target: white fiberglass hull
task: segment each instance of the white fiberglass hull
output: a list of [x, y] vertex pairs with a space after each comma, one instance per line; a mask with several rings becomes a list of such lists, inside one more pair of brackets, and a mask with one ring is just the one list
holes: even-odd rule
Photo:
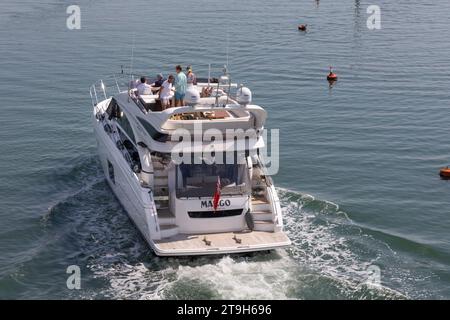
[[[111, 189], [131, 219], [146, 241], [158, 256], [179, 256], [242, 253], [258, 251], [265, 251], [289, 246], [291, 243], [288, 237], [278, 228], [270, 232], [260, 230], [228, 231], [224, 232], [214, 231], [210, 232], [168, 233], [158, 221], [158, 217], [151, 189], [142, 187], [139, 180], [126, 161], [114, 142], [104, 129], [104, 124], [94, 116], [93, 122], [95, 136], [97, 141], [99, 158], [107, 181]], [[274, 208], [281, 220], [281, 209], [278, 203]], [[276, 195], [276, 191], [272, 187], [272, 192]], [[213, 218], [219, 220], [224, 218]], [[188, 224], [189, 220], [184, 222]]]

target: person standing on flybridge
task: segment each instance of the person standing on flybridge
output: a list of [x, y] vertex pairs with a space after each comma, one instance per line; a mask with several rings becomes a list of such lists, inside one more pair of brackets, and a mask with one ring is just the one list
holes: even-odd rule
[[193, 73], [192, 68], [190, 65], [187, 68], [187, 72], [186, 74], [188, 87], [189, 86], [197, 85], [197, 82], [196, 75]]
[[159, 97], [161, 102], [162, 110], [164, 110], [170, 107], [171, 107], [171, 98], [173, 97], [172, 93], [173, 89], [172, 90], [172, 85], [174, 81], [174, 77], [173, 75], [169, 75], [168, 79], [162, 83], [161, 87], [159, 91]]
[[175, 105], [176, 107], [185, 105], [184, 104], [184, 99], [186, 91], [187, 84], [187, 80], [186, 76], [182, 71], [182, 67], [178, 64], [176, 67], [176, 72], [177, 74], [175, 78]]
[[220, 180], [220, 176], [217, 177], [216, 189], [213, 198], [213, 207], [215, 212], [217, 210], [220, 199], [221, 191], [220, 193], [221, 185]]

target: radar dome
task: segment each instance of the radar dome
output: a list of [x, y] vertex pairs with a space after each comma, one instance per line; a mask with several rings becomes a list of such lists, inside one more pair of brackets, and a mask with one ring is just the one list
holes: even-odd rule
[[241, 86], [237, 91], [237, 97], [236, 95], [237, 101], [238, 103], [242, 105], [246, 105], [252, 102], [252, 94], [249, 88]]
[[190, 105], [194, 105], [199, 103], [200, 97], [200, 95], [198, 91], [195, 87], [188, 87], [186, 91], [184, 100], [186, 104]]

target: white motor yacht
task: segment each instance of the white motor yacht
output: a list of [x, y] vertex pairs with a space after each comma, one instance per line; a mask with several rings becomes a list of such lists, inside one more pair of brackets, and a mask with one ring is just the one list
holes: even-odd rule
[[[122, 74], [113, 76], [113, 86], [106, 86], [106, 80], [100, 80], [91, 86], [90, 91], [93, 107], [93, 125], [101, 164], [109, 186], [145, 239], [157, 255], [168, 256], [224, 254], [269, 250], [289, 246], [290, 240], [283, 231], [282, 212], [279, 199], [271, 177], [267, 173], [261, 150], [265, 147], [263, 136], [266, 112], [262, 107], [252, 104], [251, 90], [231, 82], [227, 69], [217, 78], [211, 78], [210, 73], [203, 79], [198, 78], [196, 84], [188, 86], [183, 106], [162, 109], [156, 87], [145, 94], [139, 94], [134, 76]], [[121, 86], [124, 76], [127, 80]]]

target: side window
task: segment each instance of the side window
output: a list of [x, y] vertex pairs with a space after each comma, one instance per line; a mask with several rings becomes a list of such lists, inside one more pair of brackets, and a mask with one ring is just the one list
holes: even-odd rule
[[120, 118], [117, 118], [117, 121], [120, 126], [130, 138], [135, 143], [136, 143], [134, 134], [131, 126], [129, 121], [124, 113], [122, 113]]
[[117, 104], [116, 100], [113, 98], [110, 103], [106, 111], [106, 112], [108, 115], [108, 119], [110, 120], [115, 117], [117, 117], [117, 115], [120, 111], [120, 109]]
[[114, 168], [110, 161], [108, 160], [107, 159], [108, 167], [108, 171], [110, 180], [115, 184]]
[[136, 118], [139, 120], [139, 121], [144, 127], [148, 133], [153, 139], [158, 141], [163, 142], [167, 141], [169, 138], [170, 137], [166, 134], [158, 132], [150, 123], [146, 121], [139, 117]]

